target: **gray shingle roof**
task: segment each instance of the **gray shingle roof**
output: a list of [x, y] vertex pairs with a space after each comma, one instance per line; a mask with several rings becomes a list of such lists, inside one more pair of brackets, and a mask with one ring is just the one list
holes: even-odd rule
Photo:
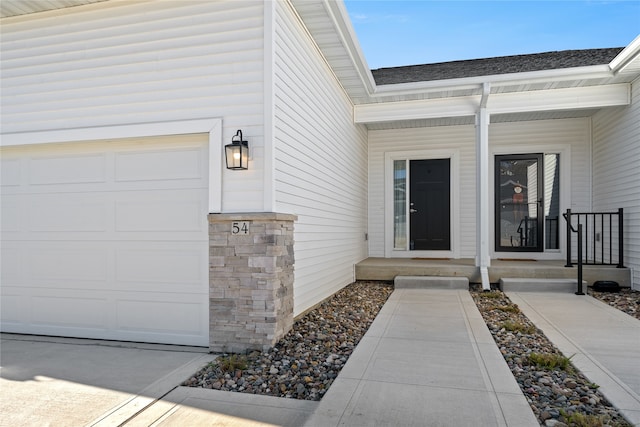
[[546, 70], [608, 64], [624, 48], [603, 48], [601, 49], [572, 50], [479, 59], [397, 67], [383, 68], [372, 70], [373, 76], [377, 85], [405, 83], [493, 75]]

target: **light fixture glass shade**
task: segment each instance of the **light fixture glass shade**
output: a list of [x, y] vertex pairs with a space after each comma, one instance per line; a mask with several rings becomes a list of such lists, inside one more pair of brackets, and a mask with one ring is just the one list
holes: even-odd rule
[[238, 130], [232, 138], [232, 143], [225, 146], [225, 151], [226, 165], [227, 169], [236, 170], [244, 170], [248, 169], [248, 142], [243, 140], [242, 130]]
[[233, 143], [225, 146], [225, 150], [226, 164], [227, 169], [238, 170], [244, 170], [248, 169], [248, 145], [247, 141], [234, 141]]

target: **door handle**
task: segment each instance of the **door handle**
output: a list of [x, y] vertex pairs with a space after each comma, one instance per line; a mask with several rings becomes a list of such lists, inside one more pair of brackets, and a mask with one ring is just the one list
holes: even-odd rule
[[409, 209], [410, 213], [414, 213], [418, 212], [418, 210], [411, 208]]

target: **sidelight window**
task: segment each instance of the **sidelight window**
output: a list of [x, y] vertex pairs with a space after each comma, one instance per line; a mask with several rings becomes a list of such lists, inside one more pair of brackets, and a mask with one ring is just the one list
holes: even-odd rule
[[394, 221], [394, 249], [401, 250], [406, 250], [407, 246], [407, 178], [407, 164], [406, 160], [396, 160], [393, 162], [394, 196], [394, 203], [393, 207]]

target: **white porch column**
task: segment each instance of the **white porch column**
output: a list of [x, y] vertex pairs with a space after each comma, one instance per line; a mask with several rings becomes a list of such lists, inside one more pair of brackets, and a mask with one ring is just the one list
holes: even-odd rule
[[488, 271], [490, 264], [490, 237], [489, 232], [490, 198], [489, 185], [490, 163], [488, 136], [488, 129], [490, 121], [490, 115], [487, 109], [487, 103], [490, 91], [490, 83], [484, 83], [482, 97], [479, 110], [476, 116], [476, 158], [477, 163], [476, 167], [477, 177], [477, 209], [476, 222], [477, 226], [476, 247], [476, 264], [480, 269], [483, 290], [490, 290], [490, 285]]

